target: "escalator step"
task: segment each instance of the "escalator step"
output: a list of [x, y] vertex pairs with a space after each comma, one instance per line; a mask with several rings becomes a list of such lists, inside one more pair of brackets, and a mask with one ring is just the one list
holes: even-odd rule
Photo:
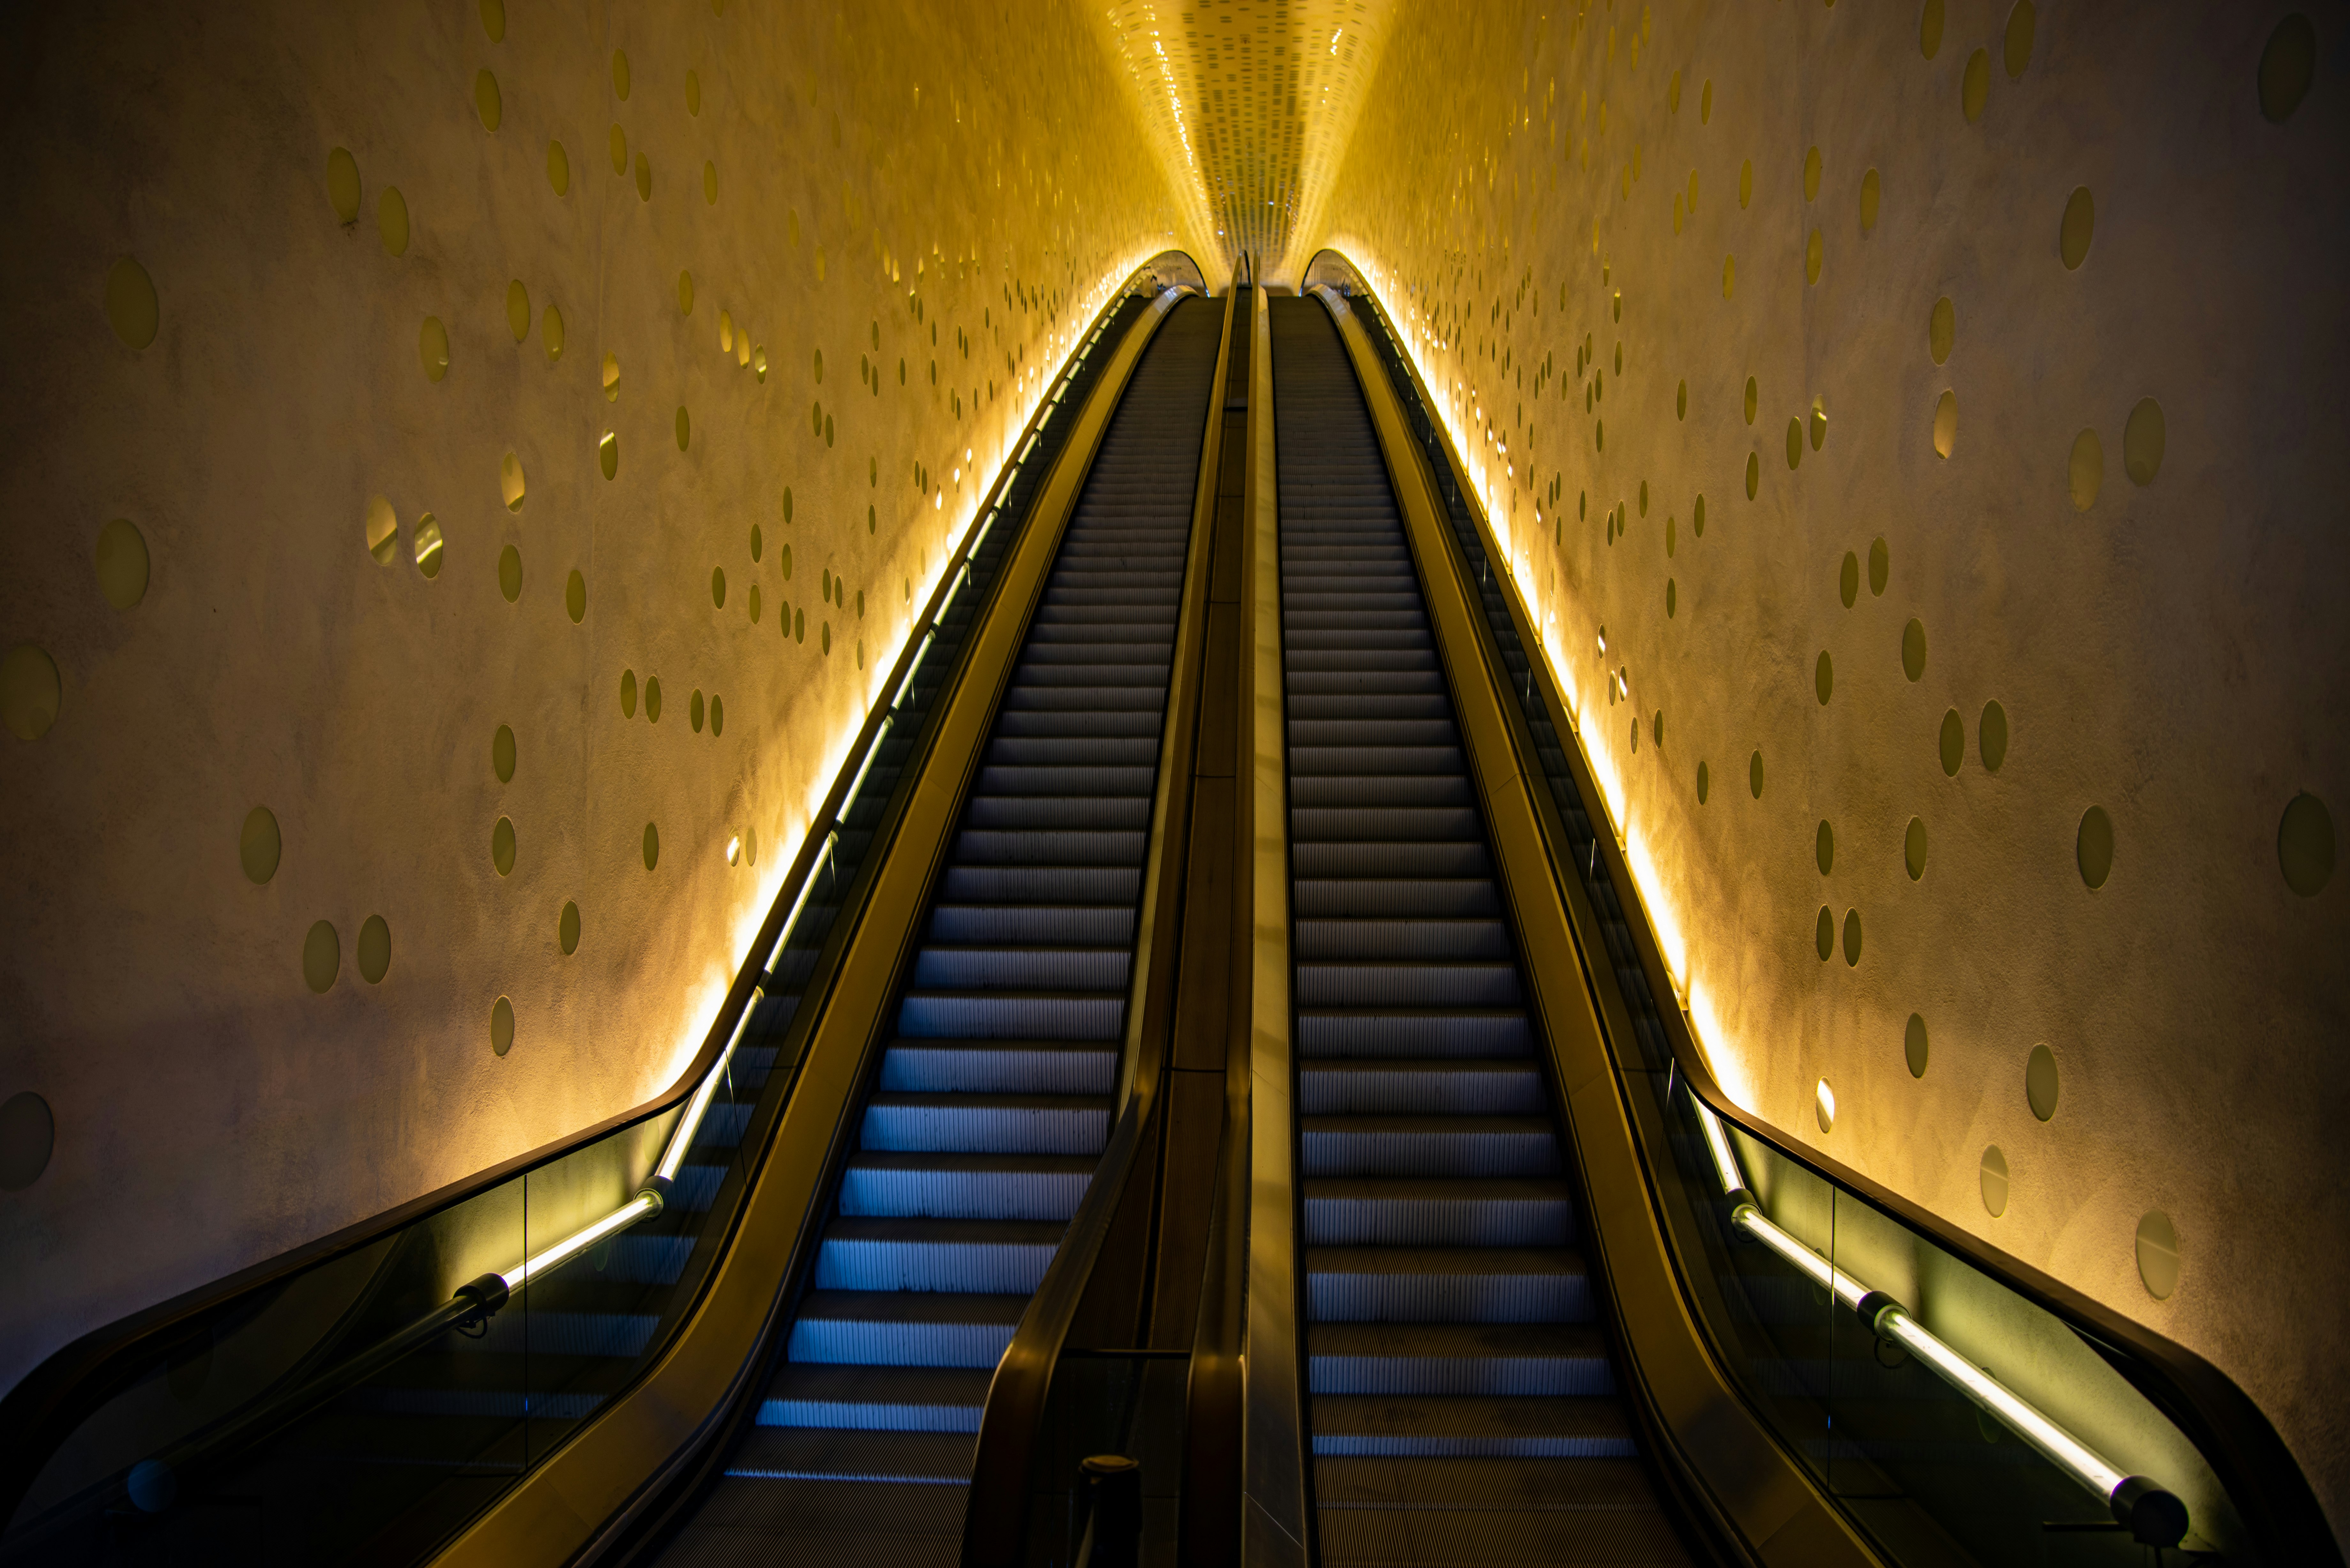
[[759, 1427], [750, 1433], [730, 1460], [726, 1474], [739, 1478], [883, 1481], [962, 1485], [970, 1472], [972, 1443], [962, 1434], [937, 1432], [888, 1432], [855, 1429], [827, 1430], [800, 1428]]
[[1314, 1448], [1316, 1455], [1434, 1458], [1630, 1458], [1638, 1453], [1619, 1403], [1607, 1397], [1366, 1396], [1315, 1395]]
[[1021, 1294], [952, 1294], [941, 1293], [813, 1291], [804, 1299], [787, 1346], [788, 1364], [946, 1366], [993, 1368], [1008, 1346], [1027, 1299]]
[[1066, 1221], [1073, 1216], [1091, 1179], [1094, 1161], [1085, 1157], [866, 1153], [852, 1158], [845, 1173], [839, 1200], [843, 1215], [883, 1215], [973, 1220]]
[[754, 1417], [762, 1428], [976, 1434], [990, 1374], [980, 1369], [932, 1367], [790, 1366], [772, 1384]]
[[827, 1291], [1005, 1293], [1034, 1292], [1057, 1247], [1063, 1227], [1060, 1223], [962, 1219], [923, 1219], [894, 1217], [840, 1217], [827, 1227], [816, 1258], [813, 1288]]
[[1307, 1176], [1538, 1177], [1558, 1175], [1560, 1164], [1557, 1140], [1549, 1116], [1489, 1116], [1446, 1115], [1415, 1116], [1349, 1115], [1301, 1116], [1301, 1168]]
[[1375, 1248], [1332, 1247], [1307, 1249], [1307, 1294], [1313, 1321], [1363, 1323], [1570, 1323], [1588, 1321], [1594, 1307], [1582, 1257], [1572, 1250], [1463, 1247]]
[[1309, 1245], [1324, 1247], [1391, 1247], [1451, 1246], [1544, 1248], [1570, 1246], [1577, 1240], [1573, 1202], [1563, 1182], [1546, 1178], [1510, 1177], [1471, 1178], [1449, 1175], [1436, 1178], [1390, 1177], [1308, 1177], [1303, 1183], [1305, 1240]]
[[1319, 1059], [1305, 1064], [1300, 1072], [1299, 1112], [1303, 1115], [1412, 1115], [1513, 1116], [1547, 1117], [1548, 1106], [1539, 1072], [1532, 1061], [1416, 1059]]
[[1108, 1097], [1030, 1094], [993, 1094], [964, 1091], [920, 1093], [877, 1092], [868, 1103], [862, 1127], [862, 1147], [868, 1150], [899, 1152], [924, 1151], [1045, 1155], [1097, 1154], [1107, 1141], [1110, 1106]]
[[1555, 1565], [1558, 1568], [1662, 1568], [1690, 1562], [1671, 1524], [1656, 1503], [1638, 1459], [1585, 1457], [1565, 1466], [1553, 1459], [1316, 1459], [1316, 1481], [1342, 1467], [1388, 1467], [1402, 1471], [1453, 1465], [1471, 1475], [1513, 1465], [1552, 1478], [1607, 1469], [1621, 1479], [1613, 1493], [1581, 1503], [1559, 1501], [1555, 1491], [1522, 1493], [1490, 1510], [1435, 1500], [1401, 1507], [1331, 1501], [1329, 1490], [1320, 1491], [1320, 1561], [1328, 1568], [1395, 1568], [1401, 1564]]
[[912, 1040], [894, 1040], [885, 1054], [879, 1087], [885, 1091], [913, 1094], [932, 1093], [1002, 1094], [1029, 1092], [1052, 1096], [1110, 1096], [1115, 1086], [1120, 1053], [1115, 1044], [1011, 1041]]
[[1315, 1395], [1515, 1397], [1596, 1397], [1615, 1393], [1612, 1368], [1601, 1333], [1587, 1324], [1416, 1325], [1335, 1324], [1317, 1325], [1309, 1334], [1309, 1384]]

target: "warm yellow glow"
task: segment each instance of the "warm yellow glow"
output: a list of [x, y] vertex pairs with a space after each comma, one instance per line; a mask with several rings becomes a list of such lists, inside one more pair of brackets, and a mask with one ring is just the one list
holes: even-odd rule
[[[808, 775], [806, 796], [776, 834], [776, 851], [732, 912], [725, 950], [710, 955], [704, 973], [691, 987], [671, 1047], [650, 1063], [647, 1095], [676, 1081], [690, 1066], [717, 1019], [739, 964], [749, 950], [822, 808], [822, 803], [845, 765], [871, 706], [916, 626], [910, 618], [895, 634], [885, 649], [867, 661], [867, 696], [822, 742], [822, 763]], [[1165, 247], [1139, 238], [1074, 302], [1074, 315], [1093, 322], [1149, 259]], [[958, 560], [979, 508], [961, 502], [948, 543], [918, 585], [920, 603], [928, 604], [951, 563]], [[1003, 421], [1013, 432], [1025, 430], [1061, 376], [1057, 372], [1048, 380], [1039, 377], [1026, 400], [1010, 399]], [[1115, 349], [1105, 329], [1093, 353]], [[737, 845], [730, 839], [727, 858], [733, 864]], [[943, 511], [943, 489], [934, 502], [934, 510]], [[966, 447], [967, 462], [975, 449]]]
[[1676, 997], [1685, 1001], [1688, 991], [1687, 948], [1678, 919], [1669, 901], [1649, 891], [1662, 888], [1662, 879], [1649, 857], [1645, 838], [1627, 830], [1625, 844], [1626, 856], [1637, 887], [1640, 888]]
[[1687, 999], [1687, 1012], [1693, 1036], [1706, 1066], [1721, 1091], [1734, 1104], [1751, 1112], [1756, 1107], [1753, 1085], [1743, 1058], [1720, 1049], [1718, 1044], [1726, 1037], [1706, 991], [1692, 983]]
[[501, 1274], [510, 1290], [520, 1288], [535, 1276], [554, 1268], [610, 1235], [660, 1210], [660, 1200], [650, 1194], [640, 1194], [608, 1214]]
[[[1568, 707], [1568, 717], [1583, 744], [1608, 824], [1625, 848], [1636, 889], [1648, 913], [1675, 990], [1700, 1038], [1700, 1047], [1717, 1080], [1740, 1106], [1752, 1108], [1752, 1079], [1740, 1049], [1710, 1012], [1700, 1027], [1694, 1014], [1701, 957], [1692, 960], [1673, 883], [1633, 829], [1613, 724], [1584, 729], [1579, 722], [1584, 703], [1572, 662], [1563, 653], [1554, 610], [1544, 618], [1544, 635], [1537, 639], [1554, 683]], [[1457, 377], [1440, 375], [1428, 358], [1430, 348], [1449, 347], [1430, 337], [1407, 313], [1404, 318], [1389, 316], [1400, 346], [1424, 387], [1450, 389], [1431, 400], [1431, 410], [1440, 421], [1493, 539], [1522, 592], [1531, 571], [1513, 559], [1506, 520], [1510, 509], [1496, 493], [1482, 455], [1500, 442], [1483, 416], [1478, 389]], [[1357, 237], [1344, 234], [1330, 237], [1326, 245], [1354, 263], [1366, 281], [1390, 305], [1399, 297], [1390, 272]], [[1607, 649], [1604, 628], [1588, 628], [1603, 657]], [[1623, 693], [1629, 697], [1628, 669], [1619, 672]]]

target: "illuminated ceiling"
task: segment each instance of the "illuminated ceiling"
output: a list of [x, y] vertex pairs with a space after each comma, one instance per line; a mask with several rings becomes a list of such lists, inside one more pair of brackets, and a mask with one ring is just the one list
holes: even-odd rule
[[1097, 27], [1135, 94], [1159, 155], [1178, 190], [1195, 192], [1201, 230], [1223, 244], [1222, 265], [1245, 251], [1262, 255], [1266, 278], [1293, 280], [1311, 257], [1292, 252], [1293, 244], [1310, 244], [1375, 67], [1395, 0], [1118, 0], [1095, 12]]

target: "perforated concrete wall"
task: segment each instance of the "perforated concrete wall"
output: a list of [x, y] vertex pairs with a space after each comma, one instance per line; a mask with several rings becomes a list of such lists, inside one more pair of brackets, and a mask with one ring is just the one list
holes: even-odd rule
[[1775, 1125], [2212, 1359], [2247, 1388], [2295, 1449], [2336, 1521], [2350, 1519], [2350, 1336], [2332, 1304], [2350, 1292], [2350, 1247], [2331, 1199], [2350, 1086], [2350, 880], [2334, 870], [2335, 815], [2350, 794], [2350, 670], [2339, 603], [2349, 561], [2334, 472], [2344, 420], [2346, 30], [2338, 10], [1945, 0], [1882, 5], [1423, 6], [1398, 19], [1320, 235], [1361, 264], [1399, 318], [1474, 460], [1663, 922], [1724, 1086]]
[[1194, 250], [1097, 38], [1074, 8], [681, 0], [645, 6], [489, 0], [327, 6], [256, 3], [16, 11], [0, 45], [14, 240], [0, 254], [10, 354], [0, 480], [0, 813], [7, 933], [0, 988], [0, 1387], [76, 1334], [626, 1108], [669, 1081], [689, 1057], [945, 553], [1076, 333], [1133, 265], [1172, 244]]

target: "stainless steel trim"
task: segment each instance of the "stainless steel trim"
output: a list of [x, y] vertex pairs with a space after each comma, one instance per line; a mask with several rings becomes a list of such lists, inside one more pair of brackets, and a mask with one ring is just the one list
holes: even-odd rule
[[1253, 308], [1247, 483], [1251, 525], [1246, 592], [1251, 641], [1248, 693], [1253, 722], [1249, 820], [1253, 844], [1249, 1276], [1243, 1373], [1244, 1564], [1302, 1564], [1306, 1561], [1309, 1532], [1302, 1421], [1295, 1190], [1284, 711], [1269, 312], [1265, 290], [1258, 286]]

